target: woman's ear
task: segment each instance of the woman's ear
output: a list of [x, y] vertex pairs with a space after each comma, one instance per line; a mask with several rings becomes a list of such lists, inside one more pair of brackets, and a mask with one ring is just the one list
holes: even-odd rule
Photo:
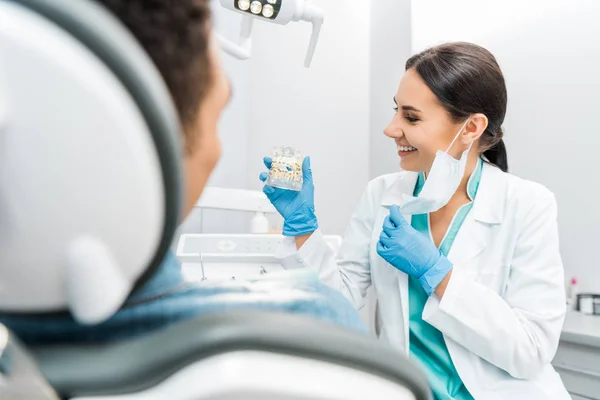
[[478, 113], [472, 115], [470, 120], [465, 127], [461, 136], [461, 139], [466, 143], [472, 143], [479, 139], [485, 131], [488, 125], [488, 119], [484, 114]]

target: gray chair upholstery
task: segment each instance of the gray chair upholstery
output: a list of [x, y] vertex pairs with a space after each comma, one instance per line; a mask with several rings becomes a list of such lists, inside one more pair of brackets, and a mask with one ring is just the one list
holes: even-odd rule
[[40, 371], [35, 361], [29, 352], [18, 339], [0, 323], [0, 399], [23, 400], [59, 400], [57, 393], [50, 385]]
[[279, 313], [252, 311], [239, 311], [201, 317], [186, 321], [162, 331], [129, 341], [93, 346], [56, 346], [32, 348], [32, 352], [42, 372], [57, 391], [64, 397], [125, 394], [142, 391], [159, 383], [187, 365], [218, 354], [242, 350], [254, 350], [291, 355], [342, 365], [384, 378], [410, 389], [418, 400], [429, 400], [430, 393], [426, 380], [417, 365], [389, 347], [367, 337], [309, 318]]

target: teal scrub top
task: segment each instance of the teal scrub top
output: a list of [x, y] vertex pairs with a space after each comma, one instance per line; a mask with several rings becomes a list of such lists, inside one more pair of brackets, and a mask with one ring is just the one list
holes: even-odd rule
[[[447, 349], [442, 333], [422, 319], [422, 313], [428, 297], [416, 278], [409, 277], [410, 345], [410, 355], [424, 369], [433, 392], [435, 400], [474, 400], [464, 385], [454, 366]], [[483, 162], [480, 158], [478, 164], [467, 185], [467, 192], [471, 202], [462, 206], [456, 213], [440, 245], [440, 250], [444, 256], [447, 256], [460, 228], [471, 208], [480, 182]], [[412, 215], [411, 226], [433, 241], [430, 231], [429, 214]], [[425, 182], [425, 175], [420, 172], [413, 195], [418, 196]]]

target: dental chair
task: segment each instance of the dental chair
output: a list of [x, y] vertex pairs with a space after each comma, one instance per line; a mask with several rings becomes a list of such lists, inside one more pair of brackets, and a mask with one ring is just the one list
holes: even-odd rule
[[[179, 219], [182, 187], [180, 127], [169, 93], [152, 62], [128, 31], [98, 4], [88, 0], [0, 0], [0, 313], [30, 316], [69, 313], [81, 324], [95, 325], [107, 319], [119, 309], [127, 297], [154, 274], [170, 245]], [[260, 399], [264, 400], [361, 399], [431, 399], [425, 377], [409, 359], [375, 340], [311, 318], [288, 314], [245, 310], [204, 315], [139, 337], [102, 344], [23, 345], [14, 334], [0, 324], [0, 399], [124, 399]]]

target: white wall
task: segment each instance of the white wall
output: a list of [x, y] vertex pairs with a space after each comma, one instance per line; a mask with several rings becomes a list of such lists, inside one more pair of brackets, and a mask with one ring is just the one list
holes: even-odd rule
[[598, 163], [600, 140], [597, 117], [600, 106], [600, 2], [596, 0], [514, 0], [492, 1], [470, 0], [417, 0], [412, 2], [412, 45], [415, 52], [431, 45], [446, 41], [465, 40], [480, 44], [491, 50], [497, 57], [505, 74], [509, 96], [509, 106], [505, 125], [506, 141], [511, 172], [523, 177], [543, 183], [557, 195], [562, 252], [567, 276], [578, 276], [582, 290], [600, 291], [600, 258], [596, 247], [600, 236], [600, 221]]
[[394, 141], [383, 134], [383, 130], [391, 120], [394, 114], [394, 108], [393, 98], [395, 94], [400, 80], [404, 72], [404, 65], [411, 53], [411, 0], [373, 0], [369, 2], [371, 7], [370, 26], [370, 47], [369, 52], [370, 72], [369, 76], [370, 98], [369, 116], [370, 120], [370, 131], [369, 174], [371, 178], [397, 171], [399, 167], [399, 159]]
[[313, 2], [324, 9], [326, 17], [312, 65], [309, 69], [304, 68], [303, 63], [310, 36], [310, 24], [294, 23], [284, 27], [262, 22], [255, 23], [253, 38], [253, 53], [249, 63], [250, 108], [247, 170], [248, 188], [259, 189], [263, 187], [256, 177], [263, 170], [262, 157], [270, 153], [273, 146], [284, 144], [292, 145], [311, 157], [316, 186], [316, 207], [321, 227], [328, 233], [343, 233], [349, 218], [369, 178], [369, 24], [368, 7], [362, 7], [363, 2], [356, 0], [344, 0], [342, 7], [340, 0], [318, 0]]
[[[262, 157], [270, 153], [272, 147], [283, 144], [295, 146], [311, 157], [316, 183], [316, 205], [320, 224], [325, 232], [341, 234], [370, 176], [370, 142], [373, 137], [369, 119], [370, 55], [369, 8], [364, 8], [359, 0], [347, 0], [342, 8], [337, 0], [318, 0], [313, 2], [324, 9], [326, 17], [312, 65], [308, 70], [302, 65], [311, 34], [310, 24], [305, 23], [292, 23], [284, 27], [259, 21], [254, 23], [252, 58], [247, 61], [240, 61], [223, 54], [224, 65], [232, 82], [234, 98], [221, 120], [220, 133], [223, 144], [223, 156], [209, 184], [217, 186], [260, 190], [262, 186], [257, 177], [263, 170]], [[180, 228], [180, 232], [242, 232], [247, 230], [249, 216], [239, 213], [234, 214], [212, 211], [195, 211]], [[217, 32], [235, 41], [239, 32], [239, 16], [214, 4]], [[391, 110], [391, 102], [385, 101], [384, 118], [379, 118], [377, 135], [383, 139], [382, 132]], [[391, 97], [395, 91], [396, 79], [385, 85], [386, 99]], [[394, 153], [393, 146], [386, 141], [388, 153]], [[385, 55], [379, 52], [380, 60]]]

